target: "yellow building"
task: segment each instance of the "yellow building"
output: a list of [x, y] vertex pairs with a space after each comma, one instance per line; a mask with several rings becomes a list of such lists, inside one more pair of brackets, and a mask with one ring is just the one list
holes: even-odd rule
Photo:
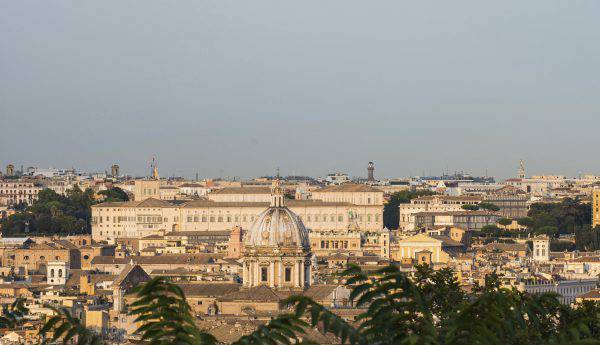
[[429, 260], [431, 261], [426, 263], [448, 263], [449, 259], [458, 254], [464, 250], [463, 244], [446, 236], [431, 236], [422, 233], [406, 238], [393, 245], [391, 251], [391, 258], [397, 261], [405, 262], [408, 260], [415, 262], [425, 262]]
[[160, 199], [160, 180], [150, 179], [144, 179], [142, 180], [135, 180], [134, 189], [134, 199], [137, 201], [142, 201], [146, 199], [151, 198]]
[[309, 233], [309, 238], [312, 252], [319, 256], [326, 256], [336, 252], [350, 252], [359, 253], [362, 251], [361, 238], [360, 232], [351, 230], [347, 230], [336, 232], [326, 231], [314, 231]]
[[594, 188], [593, 192], [592, 193], [592, 227], [596, 227], [596, 226], [600, 225], [600, 188]]

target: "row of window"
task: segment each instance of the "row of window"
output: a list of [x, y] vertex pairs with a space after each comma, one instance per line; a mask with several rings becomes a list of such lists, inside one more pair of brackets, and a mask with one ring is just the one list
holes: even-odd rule
[[[167, 223], [169, 218], [156, 215], [143, 215], [138, 217], [130, 216], [112, 216], [112, 223], [128, 222], [132, 222], [137, 221], [137, 223], [149, 223], [153, 224], [162, 223]], [[103, 223], [103, 219], [107, 222], [111, 221], [111, 216], [92, 216], [92, 223]], [[174, 223], [179, 221], [178, 217], [174, 217]]]
[[[192, 216], [191, 215], [186, 218], [187, 223], [196, 222], [228, 222], [228, 223], [233, 221], [237, 223], [241, 220], [243, 222], [251, 221], [251, 222], [255, 220], [255, 216], [224, 216], [196, 216], [198, 215]], [[336, 222], [334, 221], [343, 222], [345, 217], [342, 215], [333, 215], [312, 215], [300, 216], [300, 219], [307, 222], [312, 222], [314, 219], [314, 222]], [[369, 222], [373, 221], [378, 222], [380, 221], [380, 215], [378, 214], [373, 215], [369, 214], [365, 216], [361, 215], [358, 216], [359, 221], [363, 221], [366, 216], [366, 221]]]
[[[261, 273], [260, 277], [261, 282], [265, 283], [268, 282], [268, 268], [266, 267], [261, 267]], [[287, 282], [291, 282], [292, 276], [292, 268], [290, 267], [285, 267], [284, 272], [284, 281]]]

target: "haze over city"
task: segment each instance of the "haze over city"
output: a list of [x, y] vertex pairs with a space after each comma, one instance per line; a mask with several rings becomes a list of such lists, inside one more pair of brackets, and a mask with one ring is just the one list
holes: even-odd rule
[[378, 177], [437, 174], [462, 170], [478, 175], [487, 174], [503, 178], [514, 176], [520, 159], [526, 159], [529, 173], [549, 173], [575, 176], [580, 173], [600, 173], [600, 161], [596, 159], [600, 121], [600, 76], [596, 65], [600, 58], [599, 2], [507, 1], [492, 3], [475, 1], [402, 3], [394, 1], [371, 3], [343, 1], [289, 3], [277, 1], [162, 2], [158, 1], [47, 2], [15, 1], [0, 4], [0, 117], [3, 129], [0, 138], [0, 163], [104, 171], [116, 162], [129, 174], [146, 175], [149, 158], [157, 154], [162, 175], [205, 176], [267, 176], [280, 166], [282, 173], [321, 176], [336, 170], [363, 177], [367, 161], [376, 161]]

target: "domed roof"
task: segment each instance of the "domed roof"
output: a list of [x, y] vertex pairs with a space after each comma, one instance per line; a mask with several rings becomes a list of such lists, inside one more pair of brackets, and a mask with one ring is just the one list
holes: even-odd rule
[[293, 246], [309, 248], [308, 233], [301, 220], [290, 210], [286, 207], [270, 207], [259, 215], [258, 219], [251, 226], [244, 239], [244, 246]]
[[274, 183], [271, 206], [261, 213], [244, 236], [244, 247], [261, 246], [290, 246], [301, 247], [305, 249], [310, 249], [310, 244], [308, 238], [308, 233], [302, 222], [296, 214], [284, 206], [284, 197], [278, 180]]

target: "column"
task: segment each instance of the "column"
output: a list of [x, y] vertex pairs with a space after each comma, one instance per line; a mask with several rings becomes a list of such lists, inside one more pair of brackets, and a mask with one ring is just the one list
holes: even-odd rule
[[272, 289], [274, 286], [274, 280], [275, 272], [274, 263], [272, 260], [269, 264], [269, 285]]
[[243, 267], [243, 277], [242, 275], [243, 284], [245, 287], [248, 283], [248, 276], [247, 272], [248, 268], [247, 266], [248, 266], [246, 262], [244, 262]]
[[283, 264], [281, 260], [279, 261], [278, 262], [278, 286], [281, 287], [283, 286], [282, 271], [282, 264]]
[[301, 276], [302, 275], [301, 268], [302, 270], [300, 262], [297, 262], [296, 265], [297, 269], [296, 273], [296, 277], [298, 281], [297, 285], [296, 286], [298, 287], [302, 287]]
[[305, 268], [304, 261], [303, 261], [301, 262], [300, 263], [300, 287], [304, 288], [305, 284]]

